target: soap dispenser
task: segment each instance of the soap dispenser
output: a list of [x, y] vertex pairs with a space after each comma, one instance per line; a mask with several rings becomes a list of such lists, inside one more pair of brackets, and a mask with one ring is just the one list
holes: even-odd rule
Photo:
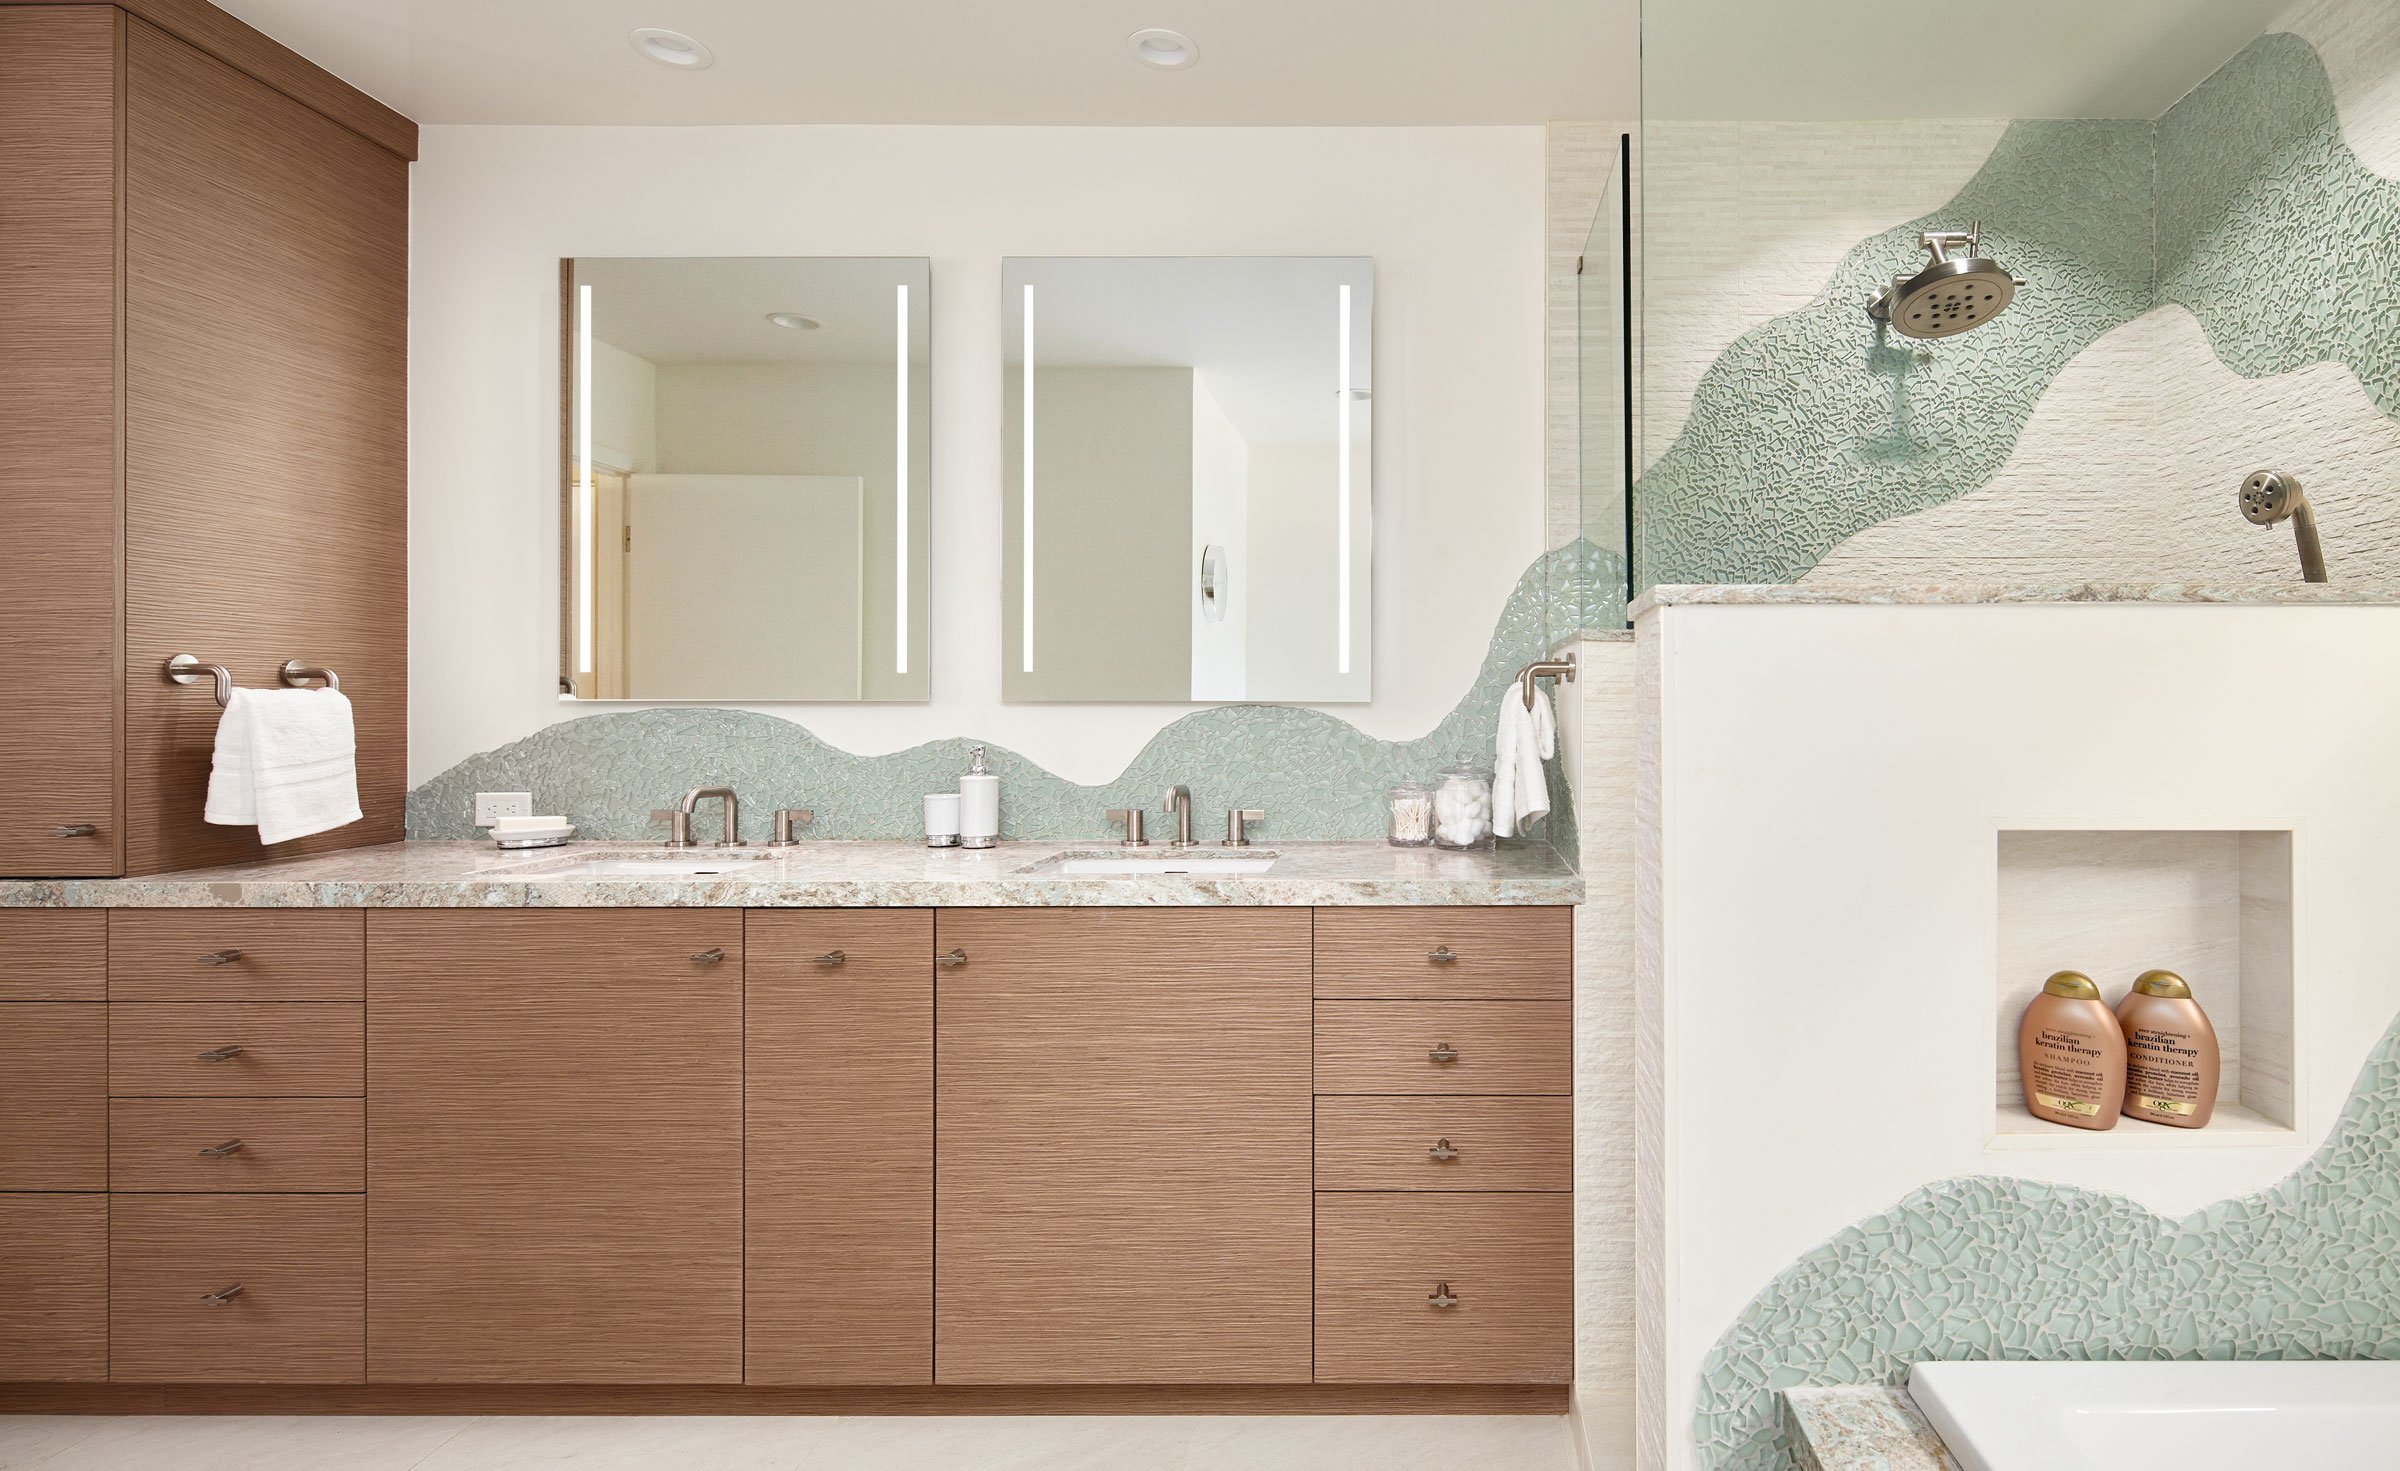
[[969, 769], [960, 779], [959, 802], [959, 846], [966, 849], [989, 849], [997, 844], [999, 821], [999, 779], [988, 770], [986, 748], [980, 745], [972, 749]]

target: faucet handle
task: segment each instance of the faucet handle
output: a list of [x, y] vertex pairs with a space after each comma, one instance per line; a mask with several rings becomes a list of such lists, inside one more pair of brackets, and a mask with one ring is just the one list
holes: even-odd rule
[[1129, 848], [1149, 845], [1144, 833], [1144, 810], [1136, 808], [1108, 809], [1106, 817], [1122, 825], [1125, 834], [1121, 845]]
[[665, 820], [669, 826], [669, 835], [665, 843], [665, 847], [677, 849], [693, 847], [691, 836], [691, 814], [679, 808], [653, 809], [650, 815], [653, 821]]
[[1227, 836], [1219, 846], [1234, 848], [1250, 846], [1246, 830], [1246, 823], [1263, 821], [1266, 815], [1262, 809], [1228, 809], [1227, 817], [1228, 829]]
[[813, 823], [816, 815], [812, 809], [783, 808], [775, 811], [773, 818], [773, 835], [767, 846], [780, 848], [796, 845], [795, 828], [800, 825]]

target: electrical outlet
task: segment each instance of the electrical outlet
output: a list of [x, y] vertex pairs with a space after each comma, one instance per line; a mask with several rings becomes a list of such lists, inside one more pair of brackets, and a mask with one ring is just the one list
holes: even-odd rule
[[514, 792], [484, 793], [478, 792], [475, 801], [475, 825], [490, 827], [501, 818], [531, 815], [531, 797], [529, 793]]

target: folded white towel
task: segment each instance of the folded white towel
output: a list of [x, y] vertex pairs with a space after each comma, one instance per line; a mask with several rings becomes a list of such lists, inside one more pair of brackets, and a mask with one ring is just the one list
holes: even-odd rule
[[260, 690], [236, 688], [219, 724], [204, 815], [208, 823], [257, 826], [262, 844], [277, 844], [361, 820], [357, 791], [353, 713], [348, 698], [338, 691], [318, 689]]
[[1556, 716], [1550, 692], [1537, 687], [1533, 708], [1528, 711], [1520, 687], [1512, 685], [1503, 697], [1496, 733], [1494, 776], [1494, 833], [1501, 837], [1518, 836], [1528, 821], [1546, 815], [1550, 809], [1545, 763], [1556, 752]]

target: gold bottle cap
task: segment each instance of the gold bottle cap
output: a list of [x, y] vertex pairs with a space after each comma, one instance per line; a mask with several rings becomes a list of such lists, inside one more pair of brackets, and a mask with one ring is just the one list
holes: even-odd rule
[[2163, 969], [2153, 969], [2142, 974], [2133, 985], [2133, 991], [2143, 995], [2176, 999], [2191, 999], [2192, 993], [2188, 984], [2179, 974]]
[[2099, 988], [2086, 974], [2073, 971], [2060, 971], [2050, 977], [2043, 987], [2045, 994], [2073, 999], [2099, 1000], [2101, 995]]

